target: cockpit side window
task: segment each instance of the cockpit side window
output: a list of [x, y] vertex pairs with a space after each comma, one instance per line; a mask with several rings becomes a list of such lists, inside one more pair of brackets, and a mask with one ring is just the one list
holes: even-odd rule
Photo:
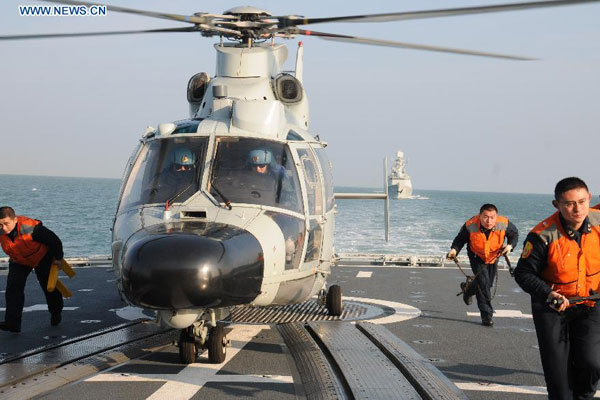
[[331, 164], [326, 154], [324, 149], [321, 147], [312, 147], [319, 160], [323, 176], [324, 182], [325, 191], [326, 211], [333, 209], [334, 205], [334, 193], [333, 180], [332, 169]]
[[317, 162], [313, 155], [309, 149], [298, 149], [298, 156], [299, 156], [303, 167], [306, 186], [308, 205], [310, 215], [320, 215], [323, 213], [322, 194], [322, 186], [320, 180], [319, 171], [317, 166]]
[[282, 143], [260, 139], [227, 137], [218, 139], [218, 144], [210, 184], [211, 193], [216, 198], [220, 198], [219, 192], [233, 203], [241, 203], [256, 204], [282, 208], [303, 214], [302, 200], [298, 175], [288, 146]]
[[208, 139], [204, 137], [177, 137], [166, 139], [159, 139], [146, 143], [140, 153], [133, 167], [123, 192], [120, 209], [142, 204], [165, 203], [178, 203], [183, 202], [198, 191]]

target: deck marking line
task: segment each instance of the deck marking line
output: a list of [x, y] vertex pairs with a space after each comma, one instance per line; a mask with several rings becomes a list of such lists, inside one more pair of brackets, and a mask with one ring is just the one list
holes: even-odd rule
[[[531, 319], [533, 315], [523, 313], [519, 310], [494, 310], [494, 318], [518, 318]], [[467, 312], [467, 316], [472, 317], [480, 317], [480, 312]]]
[[[161, 381], [166, 382], [147, 399], [153, 399], [186, 400], [192, 398], [207, 382], [218, 381], [227, 378], [231, 381], [232, 377], [228, 375], [219, 376], [215, 375], [234, 357], [240, 352], [242, 348], [264, 329], [271, 329], [269, 325], [244, 325], [231, 325], [234, 329], [226, 336], [232, 341], [232, 346], [227, 349], [226, 359], [224, 363], [220, 364], [210, 364], [202, 362], [188, 365], [177, 374], [166, 375], [144, 374], [120, 374], [107, 371], [107, 373], [96, 375], [85, 380], [86, 381], [132, 381], [136, 380], [141, 381]], [[250, 376], [249, 379], [258, 379], [258, 378]], [[206, 352], [202, 358], [206, 359]]]
[[144, 314], [144, 310], [142, 308], [130, 306], [126, 306], [118, 309], [110, 309], [111, 312], [115, 312], [117, 316], [123, 319], [133, 321], [131, 320], [144, 319], [151, 319], [152, 317], [148, 315]]
[[[244, 375], [232, 375], [218, 374], [213, 376], [212, 376], [208, 382], [226, 382], [249, 383], [293, 383], [293, 376], [269, 375], [258, 375], [254, 374]], [[94, 376], [86, 380], [88, 382], [165, 382], [170, 380], [165, 378], [165, 375], [137, 375], [130, 373], [125, 374], [119, 373], [108, 373]]]
[[[501, 392], [509, 393], [530, 394], [547, 395], [547, 389], [543, 386], [531, 386], [509, 385], [496, 384], [477, 382], [453, 382], [462, 390], [478, 391]], [[600, 396], [600, 390], [595, 392], [595, 397]]]
[[371, 278], [372, 274], [372, 271], [359, 271], [356, 276], [356, 278]]
[[[48, 307], [47, 304], [37, 304], [26, 307], [23, 308], [23, 312], [44, 311], [48, 311]], [[63, 311], [66, 310], [71, 311], [79, 309], [79, 307], [63, 307]], [[0, 311], [6, 311], [6, 309], [2, 307], [1, 309], [0, 307]]]

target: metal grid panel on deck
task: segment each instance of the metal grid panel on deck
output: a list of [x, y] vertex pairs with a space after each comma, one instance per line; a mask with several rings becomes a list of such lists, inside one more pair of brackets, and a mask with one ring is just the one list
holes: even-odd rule
[[329, 315], [327, 309], [319, 304], [316, 300], [310, 300], [300, 304], [284, 306], [256, 307], [239, 306], [233, 308], [230, 318], [231, 322], [240, 323], [276, 323], [299, 322], [330, 320], [351, 320], [358, 319], [366, 313], [367, 308], [356, 303], [345, 301], [342, 314], [338, 317]]
[[378, 346], [395, 364], [417, 389], [420, 394], [426, 399], [431, 400], [452, 400], [467, 399], [466, 395], [434, 366], [391, 332], [384, 327], [370, 323], [361, 323], [356, 324], [359, 329]]
[[136, 341], [169, 331], [169, 329], [160, 328], [155, 323], [135, 323], [112, 331], [107, 330], [100, 334], [87, 336], [77, 339], [71, 339], [62, 344], [50, 346], [46, 349], [42, 348], [38, 349], [33, 354], [27, 353], [20, 357], [14, 357], [0, 364], [0, 388], [12, 384], [35, 374], [39, 374], [96, 354]]
[[337, 364], [353, 394], [355, 399], [421, 399], [421, 397], [398, 369], [372, 342], [351, 323], [333, 322], [312, 322], [308, 325], [325, 346]]
[[323, 353], [305, 329], [301, 323], [287, 323], [278, 325], [278, 329], [286, 344], [294, 360], [304, 387], [305, 395], [308, 400], [323, 400], [346, 399], [347, 397], [344, 392], [343, 386], [336, 376]]

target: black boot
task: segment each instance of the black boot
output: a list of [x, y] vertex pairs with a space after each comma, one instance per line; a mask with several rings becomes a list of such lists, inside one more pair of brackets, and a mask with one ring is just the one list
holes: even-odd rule
[[485, 326], [489, 327], [493, 327], [494, 323], [491, 315], [489, 316], [482, 317], [482, 325]]
[[0, 330], [2, 330], [17, 333], [21, 332], [21, 326], [10, 322], [5, 321], [1, 321], [3, 322], [0, 322]]
[[60, 324], [62, 318], [61, 317], [61, 313], [59, 312], [60, 313], [51, 314], [51, 321], [50, 319], [51, 326], [56, 326]]

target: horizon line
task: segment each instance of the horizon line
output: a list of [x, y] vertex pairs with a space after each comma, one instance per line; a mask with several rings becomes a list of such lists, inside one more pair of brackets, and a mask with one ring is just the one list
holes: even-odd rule
[[[412, 190], [435, 191], [454, 192], [477, 193], [494, 193], [517, 194], [554, 195], [552, 193], [530, 192], [514, 192], [500, 191], [478, 190], [467, 189], [459, 190], [438, 189], [426, 188], [415, 188]], [[121, 181], [121, 178], [107, 177], [76, 176], [52, 175], [43, 175], [21, 174], [10, 174], [0, 173], [0, 176], [16, 176], [39, 177], [71, 178], [76, 179], [101, 179]], [[334, 188], [357, 188], [362, 189], [382, 191], [382, 187], [362, 186], [334, 185]]]

